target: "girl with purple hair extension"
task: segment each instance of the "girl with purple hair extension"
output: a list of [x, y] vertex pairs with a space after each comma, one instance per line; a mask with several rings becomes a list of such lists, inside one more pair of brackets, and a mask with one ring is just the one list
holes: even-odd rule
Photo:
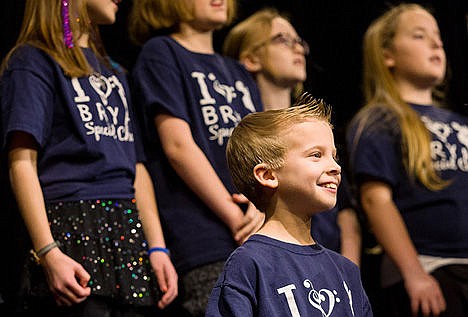
[[69, 1], [67, 0], [62, 0], [61, 2], [62, 6], [61, 7], [61, 11], [63, 27], [64, 38], [64, 42], [67, 48], [71, 48], [74, 46], [73, 41], [73, 35], [70, 27], [69, 12]]
[[1, 76], [2, 149], [7, 151], [11, 186], [32, 244], [31, 257], [24, 265], [20, 306], [11, 315], [21, 312], [21, 316], [161, 316], [164, 308], [177, 296], [177, 274], [170, 258], [161, 227], [151, 179], [143, 164], [145, 157], [141, 149], [138, 128], [134, 122], [126, 74], [107, 57], [99, 36], [98, 25], [115, 23], [119, 0], [27, 0], [22, 28], [16, 44], [3, 62]]

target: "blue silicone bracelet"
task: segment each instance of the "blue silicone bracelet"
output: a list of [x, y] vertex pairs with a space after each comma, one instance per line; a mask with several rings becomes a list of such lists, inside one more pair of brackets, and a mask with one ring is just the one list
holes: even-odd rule
[[170, 252], [169, 249], [161, 247], [154, 247], [152, 248], [151, 248], [147, 251], [148, 257], [151, 253], [156, 252], [161, 252], [165, 253], [170, 256]]

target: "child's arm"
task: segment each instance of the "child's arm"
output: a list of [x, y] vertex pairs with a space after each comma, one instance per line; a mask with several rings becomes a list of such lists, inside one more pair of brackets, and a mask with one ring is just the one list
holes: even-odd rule
[[356, 214], [353, 208], [346, 208], [337, 212], [337, 223], [340, 229], [341, 237], [341, 254], [352, 261], [357, 265], [360, 266], [361, 246], [362, 241], [361, 234], [360, 225]]
[[[19, 209], [32, 241], [33, 249], [37, 251], [55, 241], [54, 240], [49, 225], [42, 191], [37, 173], [37, 153], [35, 140], [28, 134], [20, 132], [13, 132], [10, 140], [8, 157], [11, 186], [17, 201]], [[56, 299], [57, 304], [67, 306], [81, 302], [90, 295], [90, 289], [87, 285], [90, 276], [81, 265], [55, 247], [39, 259], [46, 275], [49, 286]]]
[[[135, 188], [135, 194], [138, 211], [149, 248], [156, 247], [166, 247], [157, 207], [155, 197], [152, 181], [145, 167], [141, 162], [136, 165]], [[169, 255], [163, 252], [154, 252], [150, 254], [150, 261], [157, 278], [158, 284], [161, 290], [164, 294], [158, 303], [158, 307], [162, 309], [172, 302], [176, 297], [178, 293], [178, 277], [175, 269], [169, 257]]]
[[[245, 227], [246, 217], [240, 207], [233, 199], [218, 176], [203, 152], [194, 141], [188, 123], [181, 119], [165, 114], [158, 114], [155, 119], [155, 124], [165, 153], [171, 165], [177, 173], [194, 192], [229, 228], [238, 243], [242, 243], [258, 226], [252, 226], [250, 231], [244, 232], [241, 235], [237, 234], [241, 228]], [[264, 220], [259, 211], [255, 211], [255, 217], [247, 216], [253, 219], [246, 221], [254, 221], [258, 223]]]
[[389, 185], [381, 182], [373, 181], [369, 181], [364, 183], [361, 187], [361, 201], [364, 209], [369, 218], [374, 233], [386, 252], [399, 269], [404, 281], [405, 287], [409, 295], [412, 310], [415, 315], [419, 311], [423, 312], [424, 316], [429, 316], [431, 311], [435, 316], [445, 309], [445, 301], [438, 283], [432, 276], [424, 271], [418, 259], [416, 250], [411, 240], [401, 215], [392, 199], [392, 191]]

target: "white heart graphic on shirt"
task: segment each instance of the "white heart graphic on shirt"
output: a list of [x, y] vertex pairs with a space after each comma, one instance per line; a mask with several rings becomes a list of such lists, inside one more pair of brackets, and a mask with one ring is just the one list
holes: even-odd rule
[[93, 74], [89, 76], [89, 81], [94, 90], [97, 92], [101, 99], [103, 104], [107, 106], [107, 100], [112, 91], [112, 88], [110, 83], [107, 78], [100, 74]]
[[308, 300], [310, 304], [321, 312], [323, 317], [329, 317], [333, 311], [335, 304], [335, 297], [332, 291], [325, 289], [315, 290], [310, 280], [305, 280], [303, 283], [306, 288], [312, 288], [308, 295]]

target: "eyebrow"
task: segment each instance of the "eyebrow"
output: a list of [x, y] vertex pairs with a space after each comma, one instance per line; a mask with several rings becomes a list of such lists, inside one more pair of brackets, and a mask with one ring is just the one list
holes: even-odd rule
[[[420, 26], [416, 26], [412, 28], [411, 31], [422, 31], [428, 33], [429, 33], [429, 30], [427, 28]], [[440, 35], [440, 30], [436, 30], [438, 31], [435, 31], [435, 34]]]

